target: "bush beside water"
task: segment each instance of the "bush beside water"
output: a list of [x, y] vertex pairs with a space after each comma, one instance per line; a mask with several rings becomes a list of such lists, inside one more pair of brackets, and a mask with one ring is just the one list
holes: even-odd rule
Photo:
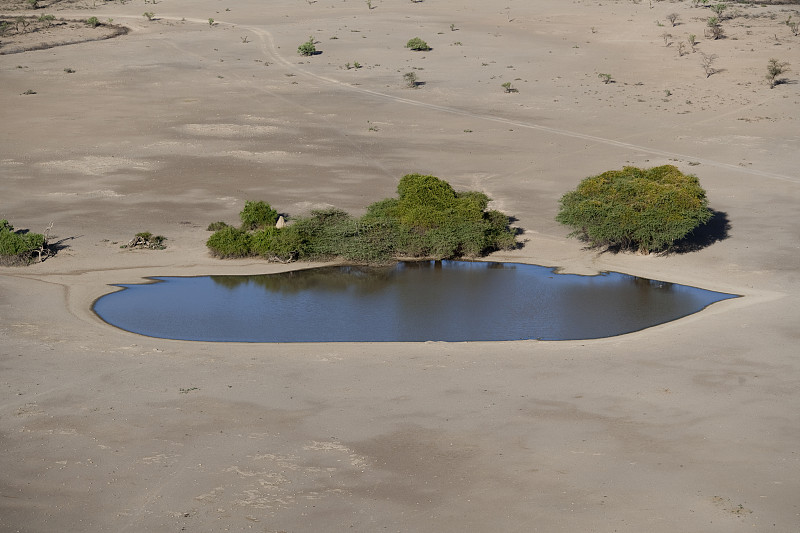
[[365, 215], [358, 218], [336, 208], [312, 211], [310, 216], [298, 219], [285, 228], [275, 228], [278, 213], [264, 202], [247, 202], [240, 215], [242, 223], [240, 228], [228, 226], [216, 231], [206, 242], [213, 255], [223, 258], [257, 256], [280, 261], [305, 260], [325, 260], [339, 257], [356, 263], [384, 263], [400, 258], [420, 258], [445, 259], [478, 257], [497, 250], [510, 249], [515, 246], [515, 231], [509, 227], [509, 218], [501, 212], [486, 209], [490, 200], [485, 194], [475, 191], [457, 192], [445, 181], [431, 175], [409, 174], [401, 179], [398, 186], [398, 197], [385, 199], [369, 206]]
[[556, 220], [575, 229], [570, 235], [579, 237], [594, 246], [615, 247], [624, 250], [637, 250], [642, 253], [667, 251], [678, 241], [688, 236], [692, 231], [712, 218], [712, 212], [707, 205], [706, 193], [695, 176], [682, 174], [675, 166], [665, 165], [646, 169], [629, 166], [584, 179], [575, 190], [567, 193], [560, 199], [561, 207]]

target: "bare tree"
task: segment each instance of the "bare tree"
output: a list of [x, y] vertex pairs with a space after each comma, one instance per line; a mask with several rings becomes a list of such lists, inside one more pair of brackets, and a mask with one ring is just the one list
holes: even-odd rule
[[679, 19], [679, 15], [676, 13], [671, 13], [666, 16], [667, 20], [669, 20], [673, 28], [675, 26], [678, 19]]
[[708, 55], [701, 52], [702, 59], [701, 60], [701, 65], [705, 73], [707, 78], [717, 72], [717, 69], [713, 65], [718, 57], [716, 54], [712, 54]]

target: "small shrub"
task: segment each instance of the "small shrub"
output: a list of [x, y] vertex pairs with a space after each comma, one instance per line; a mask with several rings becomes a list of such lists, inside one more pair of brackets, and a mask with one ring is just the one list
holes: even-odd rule
[[91, 17], [86, 20], [86, 24], [93, 28], [97, 27], [100, 23], [99, 19], [95, 16], [94, 16], [92, 17]]
[[278, 218], [278, 212], [265, 202], [261, 201], [246, 201], [243, 209], [240, 213], [240, 217], [242, 224], [242, 229], [247, 231], [267, 227], [274, 226]]
[[208, 24], [213, 27], [215, 23], [215, 20], [212, 18], [208, 18]]
[[728, 8], [728, 5], [723, 3], [720, 3], [710, 6], [710, 8], [717, 16], [720, 20], [724, 17], [723, 16], [724, 11]]
[[718, 17], [710, 17], [707, 21], [707, 25], [706, 36], [712, 38], [716, 40], [723, 38], [725, 35], [724, 29], [722, 26]]
[[298, 53], [304, 56], [314, 56], [317, 52], [315, 45], [313, 36], [311, 36], [308, 41], [305, 42], [298, 46]]
[[155, 15], [153, 12], [144, 12], [143, 15], [145, 17], [150, 21], [151, 21], [154, 19]]
[[45, 23], [46, 28], [47, 27], [51, 27], [55, 18], [55, 16], [51, 14], [44, 14], [39, 17], [37, 21]]
[[216, 221], [218, 222], [213, 222], [208, 225], [207, 227], [207, 231], [218, 231], [227, 227], [228, 227], [228, 224], [222, 221]]
[[511, 83], [512, 82], [506, 82], [501, 85], [504, 89], [506, 93], [514, 93], [519, 92], [518, 89], [514, 88]]
[[678, 19], [679, 19], [679, 15], [676, 13], [670, 13], [666, 17], [673, 27], [675, 26]]
[[405, 82], [407, 87], [412, 88], [418, 88], [417, 74], [413, 72], [406, 72], [403, 76]]
[[410, 49], [414, 51], [427, 51], [432, 50], [425, 41], [418, 37], [416, 37], [409, 40], [405, 46]]
[[610, 74], [604, 73], [599, 73], [598, 76], [606, 85], [612, 81], [612, 77]]
[[664, 251], [711, 218], [712, 212], [707, 206], [706, 194], [695, 176], [682, 174], [675, 166], [667, 165], [648, 169], [628, 167], [584, 179], [575, 190], [564, 194], [560, 201], [561, 208], [555, 220], [574, 229], [570, 236], [576, 236], [595, 246], [617, 247], [624, 250], [635, 249], [643, 253]]
[[789, 70], [789, 62], [781, 62], [774, 58], [773, 58], [768, 61], [766, 78], [771, 89], [784, 81], [778, 77]]

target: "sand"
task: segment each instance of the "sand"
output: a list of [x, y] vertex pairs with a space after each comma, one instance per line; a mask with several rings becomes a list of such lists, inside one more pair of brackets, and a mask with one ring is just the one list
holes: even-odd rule
[[[2, 141], [0, 149], [0, 217], [39, 233], [53, 220], [57, 256], [25, 268], [0, 268], [0, 531], [341, 531], [794, 532], [800, 527], [800, 333], [800, 177], [797, 173], [800, 41], [783, 21], [800, 6], [738, 7], [739, 15], [724, 22], [727, 38], [713, 41], [702, 36], [709, 10], [683, 2], [510, 1], [503, 4], [470, 0], [380, 1], [333, 0], [137, 1], [54, 3], [39, 10], [77, 21], [93, 16], [131, 28], [126, 36], [0, 56]], [[115, 284], [136, 282], [147, 276], [266, 273], [310, 265], [214, 260], [204, 246], [212, 220], [234, 222], [245, 200], [266, 200], [281, 212], [298, 215], [331, 204], [357, 214], [375, 200], [393, 195], [399, 177], [410, 172], [434, 173], [460, 189], [483, 190], [524, 229], [524, 248], [491, 259], [541, 264], [583, 274], [611, 270], [743, 295], [681, 320], [615, 338], [568, 342], [315, 344], [254, 344], [183, 342], [143, 337], [109, 327], [91, 312], [91, 303]], [[559, 197], [587, 176], [626, 165], [673, 164], [698, 176], [721, 220], [731, 225], [726, 236], [695, 252], [658, 257], [587, 250], [554, 221]], [[164, 251], [120, 249], [139, 230], [168, 236]], [[770, 89], [763, 78], [770, 57], [793, 63], [786, 82]], [[295, 49], [312, 34], [322, 54], [304, 59]], [[434, 50], [414, 53], [403, 45], [418, 35]], [[680, 56], [677, 44], [697, 34], [697, 51]], [[715, 72], [706, 78], [700, 55], [716, 55]], [[414, 71], [423, 86], [406, 88], [402, 74]], [[680, 13], [674, 28], [665, 17]]]

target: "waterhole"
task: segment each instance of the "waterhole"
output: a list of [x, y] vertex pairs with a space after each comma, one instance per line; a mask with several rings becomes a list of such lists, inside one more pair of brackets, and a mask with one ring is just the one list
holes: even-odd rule
[[403, 262], [387, 267], [332, 266], [265, 275], [237, 276], [155, 277], [145, 284], [117, 285], [124, 289], [98, 298], [92, 308], [106, 323], [131, 332], [157, 338], [228, 342], [343, 342], [498, 341], [527, 339], [568, 340], [608, 337], [637, 331], [693, 314], [716, 302], [737, 296], [612, 272], [591, 276], [557, 273], [552, 268], [523, 264], [487, 262], [428, 261], [424, 262]]

